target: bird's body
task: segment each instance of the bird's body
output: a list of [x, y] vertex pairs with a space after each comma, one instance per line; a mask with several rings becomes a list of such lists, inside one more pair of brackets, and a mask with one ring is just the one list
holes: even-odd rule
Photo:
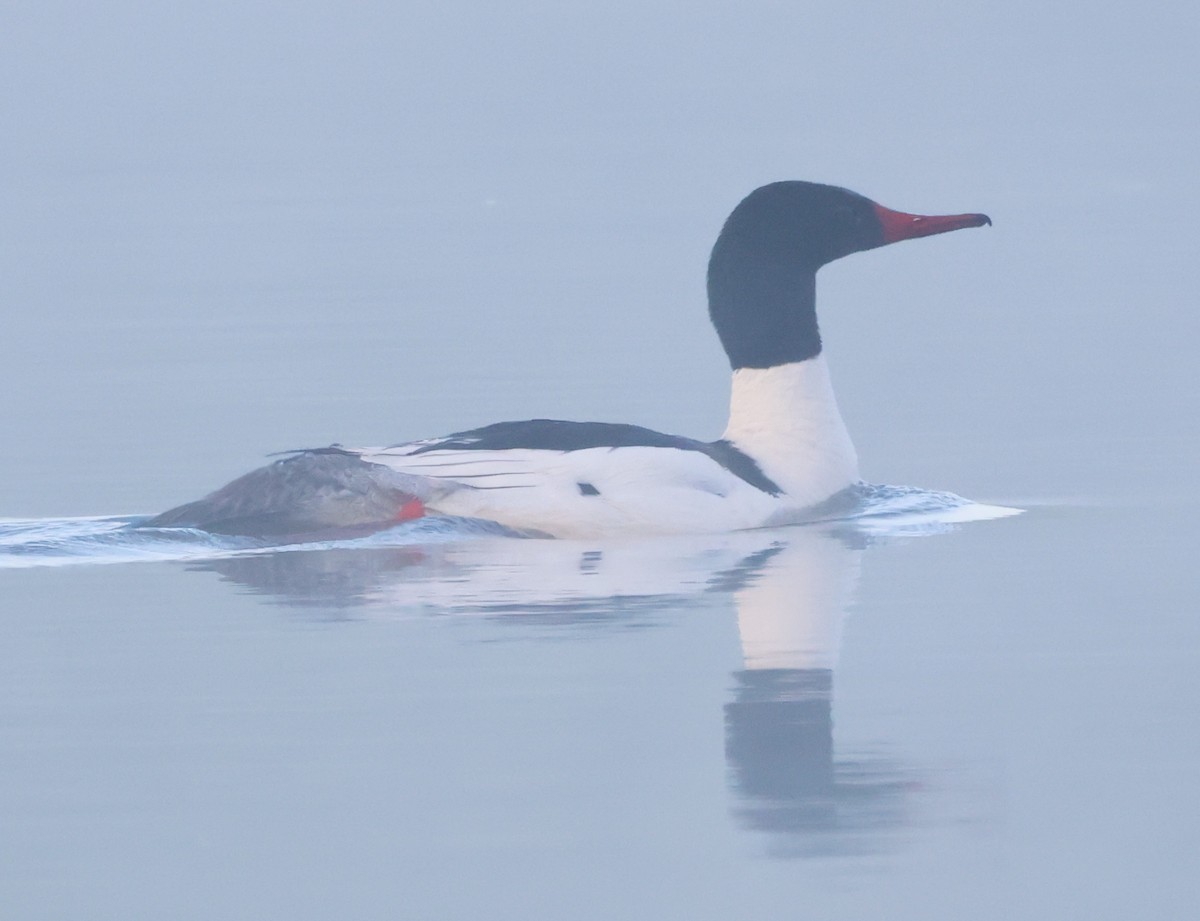
[[702, 442], [623, 425], [536, 420], [500, 424], [439, 439], [353, 452], [362, 460], [408, 476], [434, 478], [440, 489], [423, 501], [439, 512], [490, 520], [559, 537], [573, 537], [638, 533], [695, 533], [728, 531], [802, 521], [810, 509], [859, 481], [856, 458], [835, 403], [822, 358], [766, 370], [748, 369], [736, 373], [730, 427], [718, 442]]
[[708, 443], [629, 425], [536, 420], [502, 423], [442, 437], [379, 448], [329, 448], [300, 452], [244, 476], [207, 497], [151, 519], [142, 526], [200, 528], [216, 532], [279, 536], [375, 530], [433, 513], [484, 519], [520, 531], [556, 537], [589, 537], [637, 534], [722, 532], [795, 523], [819, 516], [859, 482], [857, 458], [833, 394], [815, 318], [815, 272], [822, 264], [846, 254], [890, 242], [988, 222], [982, 214], [927, 218], [892, 212], [846, 190], [806, 183], [777, 183], [755, 191], [735, 209], [717, 241], [709, 267], [710, 315], [734, 368], [729, 423], [721, 439]]

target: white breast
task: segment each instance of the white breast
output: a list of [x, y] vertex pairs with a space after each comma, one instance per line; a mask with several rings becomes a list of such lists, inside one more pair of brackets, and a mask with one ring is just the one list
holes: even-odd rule
[[733, 373], [729, 424], [723, 437], [756, 460], [765, 474], [783, 489], [793, 505], [802, 508], [816, 505], [859, 481], [857, 455], [839, 411], [823, 354], [807, 360], [764, 369], [742, 368]]

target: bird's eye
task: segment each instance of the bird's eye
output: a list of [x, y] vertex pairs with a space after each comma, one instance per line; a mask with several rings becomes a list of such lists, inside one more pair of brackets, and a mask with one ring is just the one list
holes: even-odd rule
[[839, 209], [836, 218], [838, 224], [852, 230], [859, 230], [862, 226], [862, 217], [860, 213], [855, 210], [843, 207]]

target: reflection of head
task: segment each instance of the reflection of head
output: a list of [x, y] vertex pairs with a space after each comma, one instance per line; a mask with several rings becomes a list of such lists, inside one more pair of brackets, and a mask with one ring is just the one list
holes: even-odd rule
[[881, 841], [879, 833], [902, 824], [906, 781], [893, 767], [881, 761], [847, 762], [833, 758], [832, 686], [842, 625], [859, 572], [861, 548], [815, 529], [797, 529], [796, 537], [735, 594], [744, 666], [735, 676], [734, 700], [725, 707], [725, 748], [732, 790], [738, 798], [734, 813], [747, 828], [772, 833], [768, 849], [780, 856], [852, 853], [875, 849]]
[[738, 671], [734, 701], [725, 706], [726, 753], [736, 789], [744, 797], [766, 802], [809, 801], [816, 810], [823, 808], [823, 798], [828, 797], [833, 785], [831, 700], [832, 672], [827, 670], [767, 669]]
[[838, 760], [834, 758], [832, 713], [832, 671], [821, 669], [768, 669], [739, 671], [733, 701], [725, 706], [725, 748], [732, 790], [738, 798], [733, 813], [746, 828], [769, 833], [768, 851], [781, 857], [853, 854], [879, 850], [889, 841], [884, 833], [902, 826], [906, 821], [905, 799], [911, 781], [894, 765], [882, 759]]

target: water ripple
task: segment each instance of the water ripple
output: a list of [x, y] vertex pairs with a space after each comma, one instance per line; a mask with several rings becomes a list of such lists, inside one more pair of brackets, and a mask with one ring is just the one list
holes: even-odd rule
[[[415, 546], [501, 536], [519, 539], [526, 536], [493, 522], [445, 516], [427, 517], [367, 536], [346, 539], [283, 543], [261, 539], [224, 535], [184, 528], [156, 529], [136, 527], [147, 516], [115, 516], [78, 518], [0, 519], [0, 568], [134, 562], [203, 560], [265, 552]], [[965, 522], [1017, 515], [1018, 509], [977, 503], [953, 494], [910, 487], [865, 484], [858, 489], [852, 505], [821, 521], [867, 538], [917, 536], [948, 531]]]

